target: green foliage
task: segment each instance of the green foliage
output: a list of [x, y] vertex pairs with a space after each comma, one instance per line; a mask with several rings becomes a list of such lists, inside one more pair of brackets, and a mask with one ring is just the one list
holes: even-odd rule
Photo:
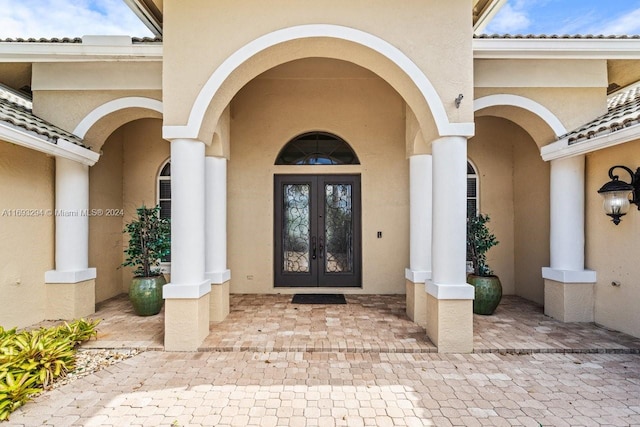
[[473, 274], [480, 276], [490, 276], [494, 274], [486, 262], [486, 252], [491, 248], [499, 243], [496, 238], [489, 230], [486, 224], [491, 220], [488, 215], [479, 214], [478, 216], [472, 217], [467, 220], [467, 251], [469, 259], [473, 265]]
[[53, 381], [74, 368], [75, 364], [75, 348], [79, 343], [97, 335], [96, 328], [100, 320], [91, 320], [79, 319], [69, 324], [65, 322], [63, 325], [46, 329], [42, 328], [37, 330], [17, 332], [16, 328], [9, 330], [0, 327], [0, 421], [7, 420], [11, 412], [19, 407], [29, 400], [31, 396], [50, 386]]
[[170, 221], [166, 218], [160, 218], [160, 205], [150, 209], [143, 205], [142, 207], [137, 209], [137, 218], [125, 225], [124, 233], [128, 233], [130, 237], [128, 248], [124, 251], [127, 257], [122, 266], [129, 266], [136, 267], [134, 273], [136, 277], [148, 277], [160, 275], [160, 260], [168, 255], [170, 251], [171, 245], [170, 239], [171, 233]]

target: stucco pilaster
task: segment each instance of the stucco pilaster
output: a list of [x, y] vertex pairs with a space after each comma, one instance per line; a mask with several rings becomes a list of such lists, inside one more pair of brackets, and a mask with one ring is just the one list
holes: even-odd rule
[[404, 273], [407, 280], [407, 314], [413, 321], [422, 326], [426, 324], [426, 293], [425, 282], [431, 278], [432, 211], [432, 155], [414, 155], [409, 158], [410, 172], [410, 264]]
[[[466, 136], [441, 137], [432, 143], [433, 166], [432, 272], [432, 279], [427, 281], [427, 334], [441, 352], [462, 351], [471, 351], [473, 347], [473, 326], [472, 301], [474, 297], [474, 288], [466, 282], [466, 194], [467, 144]], [[454, 343], [450, 342], [451, 337], [455, 337]], [[449, 314], [449, 310], [456, 311]]]
[[188, 139], [176, 139], [171, 142], [172, 192], [172, 234], [171, 251], [172, 255], [171, 282], [163, 287], [163, 296], [166, 301], [165, 328], [165, 349], [171, 351], [196, 350], [208, 333], [210, 281], [205, 276], [205, 146], [201, 141]]
[[96, 277], [96, 269], [88, 267], [89, 215], [89, 181], [88, 166], [65, 158], [56, 157], [55, 188], [55, 211], [50, 213], [55, 216], [55, 270], [45, 272], [45, 283], [77, 283], [91, 280]]
[[[593, 285], [596, 279], [596, 272], [585, 269], [584, 261], [585, 187], [585, 156], [575, 156], [551, 161], [550, 183], [550, 266], [542, 268], [542, 275], [545, 280], [545, 313], [559, 320], [566, 321], [593, 321]], [[580, 294], [579, 298], [573, 297]]]
[[230, 271], [227, 267], [227, 159], [222, 157], [216, 157], [206, 156], [205, 161], [205, 277], [211, 281], [211, 321], [222, 321], [229, 312], [229, 289]]

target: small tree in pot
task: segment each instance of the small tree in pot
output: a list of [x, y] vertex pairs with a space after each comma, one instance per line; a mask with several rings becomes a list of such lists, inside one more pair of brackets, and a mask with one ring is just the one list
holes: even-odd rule
[[488, 315], [493, 313], [501, 300], [502, 292], [502, 287], [499, 278], [495, 276], [486, 262], [486, 252], [499, 243], [496, 238], [489, 230], [486, 224], [490, 219], [488, 215], [480, 214], [474, 217], [470, 217], [467, 221], [467, 253], [473, 267], [473, 273], [468, 275], [468, 282], [475, 287], [475, 297], [473, 305], [473, 309], [474, 313]]
[[126, 259], [122, 266], [128, 266], [135, 267], [134, 274], [129, 290], [129, 297], [137, 314], [144, 316], [158, 314], [163, 305], [162, 288], [166, 281], [160, 270], [160, 260], [169, 254], [171, 245], [170, 241], [171, 233], [170, 221], [166, 218], [160, 218], [160, 207], [148, 208], [144, 205], [137, 209], [137, 217], [125, 225], [124, 233], [129, 233], [129, 242], [128, 247], [125, 251]]

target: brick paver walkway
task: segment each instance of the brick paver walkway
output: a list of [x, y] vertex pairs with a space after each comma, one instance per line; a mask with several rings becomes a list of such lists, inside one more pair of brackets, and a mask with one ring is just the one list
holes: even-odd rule
[[[589, 324], [562, 324], [543, 316], [541, 308], [515, 297], [506, 297], [494, 316], [474, 316], [476, 354], [436, 354], [423, 332], [403, 316], [403, 296], [350, 296], [347, 306], [290, 306], [289, 297], [233, 295], [232, 312], [225, 322], [210, 325], [212, 332], [203, 345], [205, 351], [190, 353], [146, 352], [37, 397], [12, 415], [9, 425], [26, 426], [102, 425], [123, 426], [376, 426], [520, 425], [531, 426], [640, 426], [640, 340]], [[102, 305], [98, 316], [105, 317], [98, 340], [85, 347], [125, 347], [162, 348], [162, 315], [144, 318], [134, 316], [123, 298]]]

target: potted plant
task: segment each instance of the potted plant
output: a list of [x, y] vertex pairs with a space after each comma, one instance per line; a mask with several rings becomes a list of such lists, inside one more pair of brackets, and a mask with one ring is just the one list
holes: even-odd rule
[[489, 215], [478, 215], [467, 219], [467, 248], [468, 258], [472, 265], [473, 269], [472, 273], [468, 274], [468, 282], [475, 287], [475, 297], [473, 305], [473, 311], [477, 314], [489, 315], [493, 313], [500, 301], [502, 296], [502, 287], [499, 278], [492, 271], [486, 262], [486, 252], [491, 248], [499, 243], [496, 238], [489, 230], [486, 224], [490, 221]]
[[160, 207], [148, 208], [144, 205], [137, 209], [137, 218], [126, 224], [123, 232], [129, 234], [128, 248], [124, 251], [127, 260], [121, 265], [135, 267], [134, 274], [129, 290], [129, 297], [137, 314], [143, 316], [153, 315], [159, 313], [163, 305], [162, 288], [167, 281], [160, 270], [160, 260], [168, 255], [170, 251], [170, 243], [171, 231], [169, 219], [159, 217]]

